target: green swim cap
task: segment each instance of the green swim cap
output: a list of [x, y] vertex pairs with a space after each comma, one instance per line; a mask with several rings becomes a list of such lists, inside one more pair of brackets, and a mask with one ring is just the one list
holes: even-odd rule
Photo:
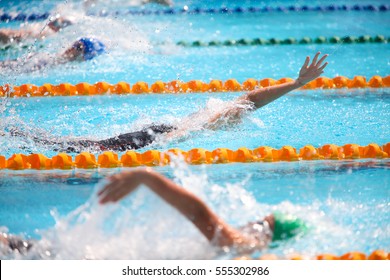
[[281, 212], [275, 212], [274, 214], [273, 212], [274, 220], [274, 228], [273, 237], [272, 241], [279, 241], [288, 239], [293, 237], [301, 233], [303, 233], [307, 232], [308, 228], [304, 221], [292, 215], [280, 213]]

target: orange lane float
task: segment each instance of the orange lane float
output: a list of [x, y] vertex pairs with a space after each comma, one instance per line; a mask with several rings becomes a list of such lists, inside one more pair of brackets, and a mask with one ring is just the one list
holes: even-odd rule
[[174, 80], [169, 82], [166, 84], [167, 91], [165, 91], [169, 93], [172, 92], [176, 92], [174, 93], [180, 92], [182, 87], [181, 87], [183, 83], [184, 82], [182, 82], [178, 80]]
[[367, 257], [364, 253], [360, 252], [350, 252], [345, 254], [341, 256], [340, 255], [340, 260], [366, 260], [367, 258]]
[[116, 94], [124, 94], [131, 93], [130, 86], [131, 85], [125, 82], [119, 82], [116, 84], [111, 86], [110, 88], [110, 92]]
[[363, 152], [364, 151], [360, 149], [362, 148], [360, 147], [356, 144], [347, 144], [342, 147], [342, 152], [343, 152], [346, 159], [359, 159], [361, 156], [361, 152]]
[[324, 159], [338, 160], [343, 159], [343, 155], [339, 146], [332, 144], [327, 144], [319, 148], [320, 155], [324, 157]]
[[86, 152], [82, 152], [75, 157], [75, 164], [77, 168], [87, 169], [91, 169], [96, 168], [99, 166], [94, 155], [90, 153]]
[[250, 149], [243, 147], [234, 152], [234, 161], [236, 162], [240, 162], [245, 163], [257, 161], [253, 154], [252, 150], [248, 150]]
[[150, 150], [145, 152], [140, 155], [140, 160], [142, 164], [142, 165], [151, 166], [156, 166], [163, 165], [167, 164], [167, 160], [161, 152], [156, 150]]
[[118, 155], [115, 153], [110, 151], [106, 151], [104, 152], [98, 156], [98, 163], [101, 168], [112, 168], [124, 166], [122, 162], [118, 160]]
[[361, 156], [364, 158], [381, 158], [388, 157], [388, 154], [382, 150], [380, 146], [379, 145], [375, 143], [372, 143], [362, 148]]
[[229, 80], [225, 81], [224, 85], [224, 89], [227, 91], [241, 91], [242, 89], [241, 84], [235, 79], [227, 79]]
[[[256, 88], [267, 87], [293, 81], [292, 78], [285, 77], [278, 80], [271, 78], [267, 78], [260, 80], [251, 78], [246, 80], [241, 84], [235, 79], [229, 79], [225, 81], [217, 80], [212, 80], [208, 83], [198, 80], [193, 80], [186, 82], [175, 80], [169, 82], [157, 81], [149, 86], [146, 82], [138, 81], [131, 86], [129, 83], [122, 81], [112, 85], [106, 82], [101, 81], [94, 84], [83, 82], [74, 85], [67, 83], [62, 83], [58, 85], [45, 84], [41, 86], [37, 86], [32, 84], [24, 84], [19, 86], [7, 84], [0, 86], [0, 96], [19, 97], [52, 96], [96, 95], [99, 94], [122, 94], [169, 93], [219, 92], [225, 92], [248, 91]], [[343, 88], [347, 89], [358, 88], [379, 88], [390, 87], [390, 76], [383, 77], [376, 75], [370, 78], [362, 76], [356, 76], [351, 79], [343, 76], [338, 76], [333, 78], [323, 77], [319, 77], [302, 87], [300, 89], [338, 89]]]
[[75, 165], [76, 164], [72, 161], [72, 157], [71, 156], [64, 153], [61, 153], [57, 155], [52, 157], [52, 163], [53, 169], [72, 169]]
[[47, 157], [42, 154], [32, 154], [28, 156], [27, 159], [31, 167], [31, 169], [51, 169], [52, 167], [52, 159], [47, 158]]
[[362, 76], [355, 76], [353, 79], [348, 82], [347, 87], [350, 88], [363, 88], [367, 86], [366, 78]]
[[383, 153], [384, 151], [389, 157], [390, 153], [390, 142], [382, 146]]
[[83, 82], [75, 85], [76, 89], [78, 95], [95, 95], [97, 93], [95, 84], [94, 86], [88, 83]]
[[387, 253], [383, 250], [379, 250], [381, 249], [373, 251], [370, 255], [369, 254], [368, 260], [389, 260], [390, 255], [390, 251], [389, 253]]
[[140, 158], [140, 154], [139, 154], [134, 151], [127, 151], [126, 153], [121, 156], [121, 163], [122, 163], [124, 167], [134, 167], [142, 165]]
[[294, 79], [286, 77], [284, 78], [279, 79], [277, 83], [280, 84], [282, 84], [292, 82], [294, 81]]
[[235, 157], [235, 153], [232, 150], [224, 148], [218, 148], [214, 150], [211, 152], [212, 163], [225, 163], [234, 162]]
[[204, 83], [202, 81], [198, 80], [194, 80], [187, 82], [188, 92], [201, 92], [203, 91]]
[[259, 82], [261, 87], [267, 87], [272, 86], [277, 84], [277, 81], [271, 78], [267, 78], [260, 80], [260, 82]]
[[[258, 260], [389, 260], [390, 253], [387, 253], [383, 250], [379, 249], [372, 252], [368, 257], [365, 253], [361, 252], [355, 251], [348, 252], [339, 256], [332, 254], [326, 253], [317, 255], [313, 257], [304, 256], [304, 255], [295, 253], [287, 256], [280, 256], [273, 254], [264, 254], [259, 257]], [[255, 260], [247, 256], [236, 257], [235, 260]]]
[[7, 167], [7, 160], [4, 156], [0, 155], [0, 169], [3, 169]]
[[384, 87], [384, 85], [382, 77], [381, 77], [377, 75], [375, 76], [374, 76], [370, 79], [368, 83], [368, 87], [375, 88], [379, 88]]
[[209, 91], [214, 92], [219, 92], [223, 91], [223, 82], [220, 80], [211, 80], [209, 84]]
[[151, 92], [154, 93], [164, 93], [166, 90], [166, 83], [165, 83], [162, 81], [157, 81], [151, 85]]
[[200, 148], [196, 148], [189, 151], [188, 150], [186, 161], [191, 164], [206, 164], [211, 162], [211, 153], [208, 151], [204, 149]]
[[106, 82], [98, 82], [95, 84], [96, 94], [103, 94], [107, 93], [111, 89], [112, 85]]
[[147, 83], [142, 81], [138, 81], [140, 82], [136, 82], [132, 87], [131, 92], [136, 94], [147, 93], [149, 92], [149, 87]]
[[334, 77], [332, 80], [335, 87], [336, 88], [346, 88], [348, 84], [349, 79], [343, 76], [336, 76], [338, 77]]
[[177, 148], [173, 148], [175, 149], [170, 149], [164, 153], [164, 156], [167, 160], [167, 162], [171, 162], [173, 156], [174, 157], [178, 157], [184, 159], [186, 159], [188, 155], [188, 152], [182, 150]]
[[316, 160], [323, 159], [323, 156], [321, 156], [318, 149], [311, 145], [306, 145], [300, 149], [299, 156], [301, 158], [304, 160]]
[[257, 148], [253, 150], [253, 154], [257, 157], [258, 161], [268, 162], [272, 162], [273, 160], [273, 148], [267, 146], [263, 146], [258, 148]]
[[76, 93], [77, 91], [75, 86], [68, 83], [63, 83], [53, 87], [53, 93], [54, 95], [67, 96], [71, 96], [76, 95]]
[[254, 90], [256, 88], [260, 87], [260, 85], [259, 81], [256, 80], [252, 78], [251, 78], [244, 81], [242, 86], [243, 90], [248, 91]]
[[243, 163], [258, 162], [296, 161], [307, 160], [331, 160], [384, 159], [389, 158], [390, 146], [390, 142], [382, 146], [375, 143], [371, 143], [366, 146], [360, 146], [357, 144], [347, 144], [340, 146], [333, 144], [327, 144], [317, 148], [311, 145], [306, 145], [300, 149], [298, 154], [296, 148], [286, 145], [279, 149], [275, 149], [267, 146], [262, 146], [252, 150], [245, 147], [242, 147], [234, 151], [226, 148], [218, 148], [212, 151], [201, 148], [195, 148], [188, 151], [183, 151], [179, 149], [171, 149], [166, 151], [150, 150], [141, 153], [131, 150], [123, 154], [119, 161], [117, 153], [106, 151], [99, 155], [97, 162], [95, 155], [85, 152], [76, 155], [74, 163], [71, 155], [63, 153], [58, 154], [50, 159], [41, 154], [33, 154], [28, 156], [21, 154], [14, 154], [8, 159], [0, 154], [0, 170], [5, 168], [19, 170], [32, 168], [33, 169], [67, 169], [78, 168], [87, 169], [100, 167], [105, 168], [147, 166], [160, 166], [168, 164], [172, 159], [172, 155], [180, 155], [187, 163], [192, 164], [230, 163], [237, 162]]
[[31, 168], [31, 164], [28, 162], [28, 158], [26, 155], [20, 154], [13, 154], [7, 161], [7, 167], [8, 169], [19, 170], [27, 169]]
[[35, 93], [35, 96], [44, 96], [49, 95], [53, 93], [53, 85], [47, 83], [45, 84], [44, 84], [38, 88], [38, 92]]
[[273, 157], [274, 161], [298, 161], [299, 159], [299, 155], [297, 155], [296, 150], [294, 147], [288, 146], [283, 146], [281, 149], [277, 150], [274, 149], [273, 152]]
[[386, 87], [390, 87], [390, 75], [382, 78], [383, 86]]

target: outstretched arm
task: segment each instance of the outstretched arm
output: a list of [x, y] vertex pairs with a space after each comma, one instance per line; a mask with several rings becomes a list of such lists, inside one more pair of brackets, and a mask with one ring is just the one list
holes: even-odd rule
[[254, 90], [247, 93], [241, 97], [236, 100], [239, 101], [250, 101], [254, 103], [256, 109], [260, 108], [277, 99], [289, 92], [293, 90], [297, 89], [301, 87], [320, 76], [323, 72], [328, 63], [322, 64], [328, 55], [324, 55], [321, 59], [318, 60], [320, 53], [319, 51], [314, 57], [311, 64], [309, 65], [310, 61], [310, 57], [308, 55], [302, 67], [296, 80], [291, 82], [273, 86]]
[[208, 240], [215, 240], [219, 246], [227, 246], [242, 242], [242, 237], [240, 233], [227, 224], [219, 217], [199, 198], [173, 182], [167, 178], [149, 169], [139, 169], [134, 171], [121, 173], [114, 175], [109, 178], [109, 183], [98, 193], [101, 205], [110, 202], [116, 202], [132, 192], [140, 185], [144, 184], [168, 203], [175, 208], [193, 223], [202, 233]]
[[235, 106], [229, 108], [210, 117], [206, 126], [212, 128], [217, 128], [220, 123], [234, 122], [238, 121], [247, 110], [249, 104], [254, 109], [260, 108], [281, 97], [287, 93], [301, 87], [320, 76], [328, 63], [323, 63], [328, 55], [324, 55], [318, 60], [320, 53], [319, 51], [314, 57], [310, 65], [310, 56], [307, 57], [300, 71], [297, 79], [291, 82], [264, 88], [256, 89], [245, 94], [234, 101]]
[[33, 34], [31, 31], [27, 30], [22, 30], [4, 29], [0, 29], [0, 43], [5, 44], [13, 43], [17, 43], [23, 40], [33, 36]]

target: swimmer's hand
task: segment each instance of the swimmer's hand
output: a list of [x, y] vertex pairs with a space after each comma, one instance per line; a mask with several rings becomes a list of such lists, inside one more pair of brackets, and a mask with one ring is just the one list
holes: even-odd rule
[[108, 178], [109, 183], [101, 190], [98, 193], [100, 203], [103, 204], [110, 202], [117, 202], [128, 194], [132, 192], [141, 184], [144, 177], [144, 172], [146, 171], [140, 170], [137, 170], [129, 172], [123, 172], [112, 176]]
[[322, 64], [327, 57], [329, 55], [324, 55], [319, 61], [318, 58], [321, 52], [317, 52], [313, 59], [309, 67], [310, 59], [308, 55], [299, 73], [299, 77], [296, 80], [298, 84], [302, 86], [315, 79], [321, 75], [324, 71], [323, 71], [326, 66], [327, 66], [328, 62]]

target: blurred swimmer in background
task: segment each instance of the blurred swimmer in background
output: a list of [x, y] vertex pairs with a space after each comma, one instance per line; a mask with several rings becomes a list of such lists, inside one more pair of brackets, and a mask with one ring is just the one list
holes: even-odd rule
[[173, 6], [173, 4], [174, 4], [172, 0], [131, 0], [113, 1], [107, 1], [91, 0], [84, 0], [83, 3], [84, 8], [90, 8], [101, 3], [107, 4], [107, 2], [109, 2], [111, 4], [113, 2], [119, 2], [122, 4], [126, 4], [132, 6], [137, 6], [154, 3], [159, 4], [165, 6]]
[[47, 25], [48, 28], [44, 28], [40, 29], [36, 28], [30, 28], [15, 30], [17, 29], [0, 29], [0, 44], [7, 45], [12, 44], [16, 44], [26, 40], [33, 39], [43, 39], [59, 32], [63, 29], [75, 23], [67, 18], [63, 17], [59, 17], [54, 20], [50, 21]]
[[[68, 152], [79, 152], [89, 148], [102, 151], [106, 150], [123, 151], [142, 148], [160, 140], [168, 140], [184, 136], [190, 130], [197, 126], [207, 129], [214, 130], [227, 126], [239, 123], [247, 113], [254, 111], [272, 102], [288, 93], [301, 87], [320, 76], [328, 63], [325, 61], [328, 55], [325, 55], [320, 58], [320, 52], [317, 52], [310, 64], [310, 58], [308, 55], [305, 61], [299, 72], [298, 79], [285, 83], [263, 88], [258, 88], [248, 92], [235, 99], [221, 110], [215, 111], [205, 108], [186, 117], [175, 124], [154, 124], [147, 126], [140, 130], [131, 132], [125, 132], [119, 135], [109, 138], [101, 140], [80, 139], [67, 141], [62, 137], [58, 140], [53, 140], [40, 136], [31, 135], [17, 128], [12, 128], [10, 132], [12, 136], [16, 136], [32, 140], [36, 143], [53, 146], [58, 150]], [[76, 57], [77, 53], [76, 50], [69, 50], [69, 57]], [[76, 51], [76, 55], [72, 54]]]
[[75, 61], [79, 62], [91, 60], [99, 55], [104, 54], [107, 50], [105, 44], [99, 40], [95, 38], [82, 37], [73, 43], [65, 52], [55, 55], [49, 54], [43, 55], [38, 53], [34, 53], [30, 54], [26, 57], [23, 57], [13, 60], [0, 61], [0, 69], [19, 70], [22, 66], [24, 71], [34, 71], [39, 70], [45, 67], [48, 67], [59, 64], [63, 64]]
[[104, 205], [110, 203], [116, 203], [132, 193], [140, 186], [146, 186], [157, 195], [187, 218], [213, 245], [220, 247], [231, 247], [235, 248], [240, 252], [248, 253], [267, 248], [273, 242], [278, 242], [285, 241], [294, 237], [303, 235], [308, 232], [309, 228], [304, 221], [299, 218], [292, 215], [279, 212], [272, 213], [267, 216], [248, 223], [238, 228], [234, 228], [220, 217], [200, 198], [177, 184], [168, 178], [156, 172], [151, 168], [143, 168], [132, 171], [122, 172], [108, 177], [108, 182], [98, 193], [100, 203]]
[[[185, 189], [166, 177], [154, 171], [150, 168], [142, 168], [131, 171], [123, 172], [108, 177], [108, 182], [98, 193], [99, 200], [100, 204], [117, 203], [128, 195], [132, 193], [141, 186], [147, 187], [184, 216], [196, 227], [205, 238], [209, 240], [211, 245], [216, 247], [236, 249], [240, 253], [250, 253], [265, 249], [271, 245], [276, 246], [295, 237], [300, 237], [309, 232], [310, 228], [303, 220], [290, 214], [278, 212], [271, 213], [267, 216], [260, 218], [236, 228], [225, 221], [216, 213], [199, 197]], [[26, 255], [29, 250], [36, 245], [37, 241], [30, 239], [23, 239], [22, 237], [0, 232], [0, 248], [9, 252], [18, 251], [21, 255]]]

